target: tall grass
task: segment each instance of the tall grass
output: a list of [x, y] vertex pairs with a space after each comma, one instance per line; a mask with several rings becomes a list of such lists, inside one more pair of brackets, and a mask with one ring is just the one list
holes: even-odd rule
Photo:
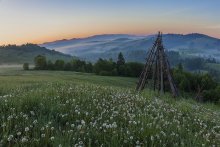
[[56, 81], [38, 82], [36, 81], [31, 84], [22, 80], [10, 88], [9, 82], [8, 87], [4, 89], [2, 85], [0, 100], [0, 146], [94, 146], [214, 146], [220, 146], [220, 116], [219, 109], [215, 110], [210, 109], [199, 104], [191, 103], [187, 100], [174, 100], [167, 95], [167, 97], [159, 97], [156, 93], [148, 91], [140, 94], [138, 94], [128, 88], [123, 89], [113, 86], [103, 86], [103, 84], [91, 84], [86, 82], [76, 83], [72, 82]]
[[220, 146], [220, 108], [211, 104], [200, 104], [190, 99], [179, 99], [175, 100], [168, 94], [161, 97], [158, 93], [148, 90], [138, 94], [132, 90], [135, 86], [136, 79], [131, 78], [109, 77], [102, 77], [89, 74], [85, 74], [69, 72], [30, 71], [24, 71], [16, 69], [0, 70], [0, 146], [83, 146], [215, 146]]

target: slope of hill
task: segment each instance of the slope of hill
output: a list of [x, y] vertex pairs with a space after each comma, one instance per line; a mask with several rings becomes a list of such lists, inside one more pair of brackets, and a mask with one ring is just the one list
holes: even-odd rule
[[[94, 36], [87, 38], [58, 41], [47, 43], [40, 45], [50, 49], [54, 49], [61, 52], [70, 54], [75, 55], [82, 58], [93, 61], [97, 60], [99, 57], [106, 58], [115, 58], [119, 52], [123, 52], [123, 53], [128, 61], [144, 61], [146, 54], [147, 49], [151, 47], [155, 39], [155, 35], [146, 36], [142, 36], [124, 35], [117, 34], [115, 35], [102, 35]], [[180, 34], [167, 34], [163, 35], [163, 39], [164, 45], [167, 50], [171, 50], [180, 52], [183, 56], [191, 56], [212, 57], [217, 58], [215, 59], [220, 60], [220, 39], [215, 38], [201, 34], [195, 33], [193, 34], [182, 35]]]
[[136, 79], [119, 77], [106, 77], [87, 74], [60, 71], [56, 72], [52, 71], [23, 71], [18, 69], [18, 71], [4, 71], [3, 76], [0, 75], [0, 119], [0, 141], [0, 146], [10, 146], [13, 144], [17, 146], [116, 146], [213, 146], [220, 146], [220, 110], [219, 106], [197, 103], [195, 101], [187, 99], [173, 99], [168, 95], [160, 96], [155, 92], [144, 90], [144, 93], [134, 93]]
[[45, 55], [47, 58], [48, 59], [53, 61], [57, 59], [69, 60], [73, 57], [57, 51], [51, 50], [46, 49], [45, 47], [41, 47], [37, 45], [31, 44], [25, 44], [27, 45], [15, 46], [17, 45], [0, 46], [0, 64], [21, 64], [25, 62], [32, 63], [34, 62], [34, 57], [36, 57], [38, 55]]

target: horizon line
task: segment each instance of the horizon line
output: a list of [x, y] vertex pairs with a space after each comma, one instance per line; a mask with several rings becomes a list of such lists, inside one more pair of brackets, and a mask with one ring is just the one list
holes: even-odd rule
[[[149, 34], [141, 34], [125, 33], [101, 33], [99, 34], [95, 34], [87, 35], [80, 37], [69, 37], [61, 39], [55, 39], [47, 41], [41, 41], [37, 42], [39, 41], [34, 42], [36, 41], [31, 42], [19, 43], [15, 44], [17, 43], [0, 44], [0, 46], [4, 46], [13, 45], [19, 46], [23, 45], [30, 44], [40, 45], [54, 42], [65, 41], [69, 41], [75, 39], [84, 39], [96, 36], [107, 35], [130, 35], [140, 37], [145, 37], [153, 35], [157, 35], [157, 33]], [[207, 35], [209, 34], [195, 32], [189, 33], [164, 33], [161, 31], [159, 32], [162, 32], [162, 35], [183, 35], [198, 34], [205, 35], [213, 38], [220, 39], [220, 37], [216, 37], [212, 35]]]

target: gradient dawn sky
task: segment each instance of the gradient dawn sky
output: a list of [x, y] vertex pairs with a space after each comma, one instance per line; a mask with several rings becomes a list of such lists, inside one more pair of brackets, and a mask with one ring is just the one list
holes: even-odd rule
[[183, 34], [195, 32], [198, 33], [203, 33], [211, 36], [220, 38], [220, 0], [0, 0], [0, 44], [20, 44], [29, 42], [32, 43], [39, 43], [56, 40], [83, 37], [99, 34], [112, 34], [116, 33], [133, 34], [142, 34], [140, 35], [154, 34], [160, 30], [164, 33], [179, 33]]

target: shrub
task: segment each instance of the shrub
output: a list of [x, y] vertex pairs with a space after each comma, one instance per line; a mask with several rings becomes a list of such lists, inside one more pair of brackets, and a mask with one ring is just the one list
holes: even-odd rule
[[214, 89], [209, 90], [205, 90], [203, 93], [203, 101], [205, 102], [209, 102], [220, 103], [220, 86], [219, 86]]
[[24, 63], [23, 66], [24, 71], [25, 70], [29, 70], [29, 63]]
[[47, 61], [45, 56], [39, 55], [35, 57], [34, 61], [35, 65], [35, 69], [38, 70], [43, 70], [47, 69]]
[[105, 71], [101, 71], [99, 74], [99, 75], [104, 76], [111, 76], [112, 75], [111, 72]]

